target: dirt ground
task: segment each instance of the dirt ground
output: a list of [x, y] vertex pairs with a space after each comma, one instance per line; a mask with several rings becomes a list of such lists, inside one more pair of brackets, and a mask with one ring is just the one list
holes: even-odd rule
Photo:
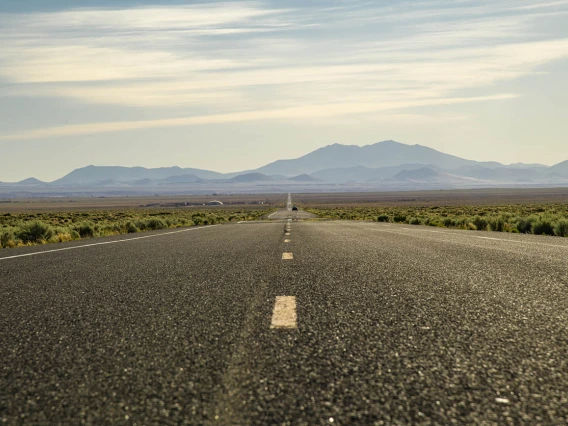
[[[392, 207], [403, 206], [411, 206], [415, 207], [477, 205], [484, 206], [518, 204], [549, 204], [568, 203], [568, 188], [533, 188], [529, 189], [493, 189], [381, 192], [331, 193], [292, 194], [293, 202], [303, 207], [360, 206]], [[20, 212], [67, 211], [125, 208], [190, 208], [201, 207], [214, 200], [223, 202], [223, 206], [214, 207], [220, 209], [236, 207], [257, 209], [261, 206], [266, 207], [284, 206], [287, 194], [249, 194], [194, 196], [158, 196], [136, 197], [70, 197], [0, 200], [0, 213]]]

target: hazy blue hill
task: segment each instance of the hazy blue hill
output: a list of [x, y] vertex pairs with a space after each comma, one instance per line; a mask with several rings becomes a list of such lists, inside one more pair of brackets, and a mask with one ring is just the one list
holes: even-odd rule
[[403, 144], [393, 141], [387, 141], [376, 144], [362, 147], [363, 155], [370, 162], [374, 163], [372, 167], [390, 167], [408, 164], [425, 164], [434, 166], [438, 168], [448, 169], [476, 163], [475, 161], [463, 159], [452, 155], [446, 154], [428, 147], [420, 145], [409, 145]]
[[98, 181], [98, 185], [107, 186], [115, 186], [119, 184], [119, 182], [118, 182], [113, 179], [106, 179], [99, 182]]
[[407, 145], [393, 141], [384, 141], [376, 144], [361, 147], [352, 145], [345, 145], [335, 144], [319, 149], [297, 159], [285, 160], [279, 160], [258, 169], [255, 171], [267, 174], [285, 174], [290, 176], [306, 173], [310, 174], [327, 169], [356, 167], [360, 166], [371, 168], [391, 167], [411, 163], [430, 164], [436, 167], [448, 169], [477, 163], [473, 161], [464, 159], [437, 151], [431, 148], [419, 145]]
[[373, 177], [377, 169], [374, 169], [363, 166], [355, 166], [357, 167], [333, 168], [320, 170], [310, 174], [315, 178], [323, 181], [339, 183], [354, 182], [363, 182]]
[[161, 180], [162, 183], [171, 183], [175, 184], [182, 183], [202, 183], [204, 179], [202, 179], [197, 176], [193, 174], [185, 174], [181, 175], [171, 176]]
[[46, 184], [46, 182], [39, 180], [35, 178], [31, 177], [18, 182], [18, 184], [23, 185], [42, 185]]
[[429, 164], [418, 164], [403, 164], [398, 166], [377, 168], [378, 169], [373, 169], [372, 177], [367, 180], [369, 182], [379, 181], [391, 178], [395, 176], [401, 172], [411, 171], [425, 168], [426, 167], [433, 170], [439, 170], [436, 166]]
[[[338, 168], [321, 170], [311, 174], [313, 176], [321, 180], [328, 182], [342, 183], [353, 182], [375, 182], [390, 178], [404, 170], [412, 170], [422, 168], [426, 165], [424, 164], [402, 164], [404, 165], [390, 167], [372, 168], [362, 166], [343, 168]], [[429, 166], [433, 168], [435, 166]]]
[[427, 167], [411, 170], [404, 170], [400, 172], [393, 176], [392, 180], [405, 181], [430, 181], [434, 179], [442, 179], [446, 176], [444, 174], [432, 169]]
[[492, 181], [521, 182], [532, 182], [545, 179], [547, 178], [547, 170], [540, 168], [511, 168], [507, 167], [491, 168], [480, 166], [466, 166], [452, 170], [452, 173], [462, 176], [471, 177], [476, 179]]
[[568, 178], [568, 160], [563, 162], [562, 162], [553, 166], [546, 170], [550, 173], [555, 175], [564, 177]]
[[238, 183], [263, 182], [266, 181], [271, 181], [274, 179], [273, 178], [264, 174], [260, 173], [247, 173], [245, 174], [239, 175], [230, 180], [229, 182]]
[[147, 179], [160, 180], [175, 176], [190, 174], [194, 175], [202, 179], [212, 179], [222, 177], [222, 174], [205, 170], [195, 169], [185, 169], [178, 167], [174, 167], [154, 168], [150, 169], [142, 167], [101, 166], [91, 166], [80, 168], [73, 171], [62, 178], [53, 182], [54, 184], [65, 185], [91, 185], [101, 181], [111, 179], [116, 182], [125, 183], [129, 183], [143, 179]]
[[382, 182], [397, 183], [408, 185], [417, 184], [415, 185], [432, 184], [444, 187], [467, 186], [478, 183], [478, 180], [471, 178], [459, 176], [429, 167], [424, 167], [418, 169], [401, 171], [391, 178], [385, 180]]
[[551, 168], [549, 166], [537, 163], [528, 163], [530, 164], [524, 163], [516, 163], [512, 164], [505, 166], [509, 168], [526, 169], [547, 169]]
[[288, 160], [278, 160], [254, 171], [267, 174], [281, 174], [289, 176], [294, 176], [302, 174], [308, 174], [318, 170], [330, 168], [344, 167], [352, 165], [356, 165], [357, 161], [354, 157], [360, 147], [334, 144], [316, 150], [300, 158]]
[[317, 179], [307, 174], [300, 174], [302, 175], [295, 176], [288, 179], [288, 180], [292, 181], [301, 182], [316, 182], [320, 180], [318, 179]]
[[138, 186], [148, 186], [155, 185], [157, 182], [153, 180], [148, 178], [143, 178], [145, 179], [136, 180], [132, 182], [131, 181], [131, 185]]

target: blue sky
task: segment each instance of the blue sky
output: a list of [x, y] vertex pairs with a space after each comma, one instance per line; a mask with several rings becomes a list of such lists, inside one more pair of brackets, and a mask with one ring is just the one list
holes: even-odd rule
[[157, 167], [175, 165], [227, 172], [255, 168], [280, 158], [293, 158], [330, 143], [365, 145], [387, 139], [427, 146], [470, 159], [552, 164], [568, 159], [568, 0], [530, 1], [526, 0], [336, 1], [172, 2], [108, 1], [78, 1], [1, 0], [0, 11], [0, 181], [12, 181], [32, 176], [51, 181], [75, 168], [91, 164]]

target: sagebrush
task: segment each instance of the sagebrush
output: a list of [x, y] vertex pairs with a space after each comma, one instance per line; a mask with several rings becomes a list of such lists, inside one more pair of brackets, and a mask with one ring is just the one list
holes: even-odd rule
[[422, 207], [374, 207], [352, 206], [330, 207], [306, 207], [306, 210], [323, 218], [351, 220], [369, 220], [381, 222], [403, 223], [411, 225], [424, 225], [438, 227], [501, 232], [520, 233], [568, 237], [568, 204], [527, 204], [525, 205], [486, 206], [444, 206]]
[[243, 221], [258, 220], [270, 210], [258, 209], [254, 210], [244, 209], [193, 209], [131, 209], [64, 212], [12, 213], [0, 214], [0, 248], [6, 248], [66, 241], [170, 228], [209, 225], [235, 221]]

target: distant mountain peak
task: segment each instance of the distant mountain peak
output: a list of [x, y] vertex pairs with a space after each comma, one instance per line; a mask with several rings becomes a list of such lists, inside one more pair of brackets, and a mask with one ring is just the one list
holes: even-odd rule
[[302, 175], [295, 176], [288, 179], [289, 180], [299, 182], [316, 182], [319, 180], [307, 174], [300, 174]]
[[277, 174], [289, 176], [295, 176], [303, 174], [311, 174], [322, 170], [338, 168], [366, 167], [371, 168], [395, 167], [405, 164], [430, 164], [436, 167], [447, 169], [452, 169], [467, 165], [479, 164], [477, 162], [446, 154], [431, 148], [419, 145], [408, 145], [392, 140], [387, 140], [364, 146], [335, 144], [318, 149], [296, 159], [284, 160], [279, 160], [254, 171], [270, 175]]
[[380, 144], [395, 145], [401, 145], [412, 146], [410, 145], [395, 141], [396, 140], [383, 140], [385, 141], [381, 141], [374, 144], [376, 145]]
[[33, 185], [44, 184], [46, 183], [33, 177], [31, 177], [18, 182], [19, 184], [28, 185]]

